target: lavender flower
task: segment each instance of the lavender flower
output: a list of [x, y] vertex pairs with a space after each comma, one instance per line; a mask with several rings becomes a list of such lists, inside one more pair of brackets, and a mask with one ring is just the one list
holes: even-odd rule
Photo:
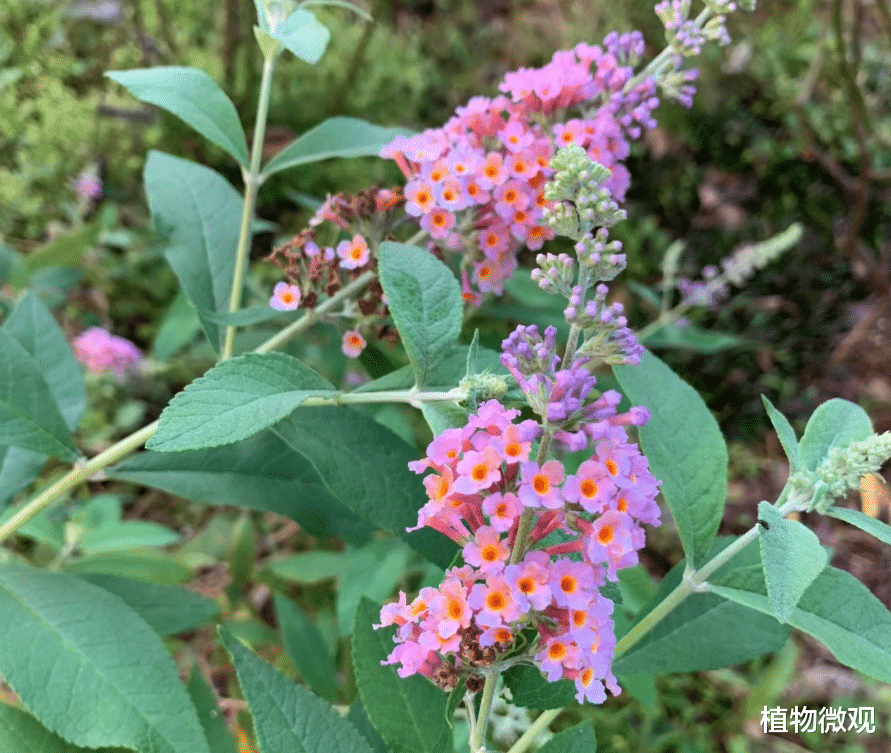
[[118, 380], [122, 380], [127, 373], [136, 369], [142, 360], [142, 355], [139, 349], [129, 340], [111, 334], [101, 327], [91, 327], [83, 332], [75, 339], [73, 344], [76, 357], [91, 373], [100, 374], [110, 369]]

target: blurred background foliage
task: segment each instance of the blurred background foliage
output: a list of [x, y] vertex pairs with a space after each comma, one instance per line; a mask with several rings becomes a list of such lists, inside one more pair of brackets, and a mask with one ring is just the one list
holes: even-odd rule
[[[664, 251], [677, 238], [687, 242], [678, 271], [691, 279], [744, 243], [766, 239], [798, 221], [806, 228], [802, 241], [717, 308], [689, 315], [696, 326], [737, 337], [736, 346], [724, 349], [665, 348], [658, 353], [705, 397], [731, 444], [730, 513], [722, 530], [735, 533], [751, 525], [758, 499], [772, 499], [785, 479], [781, 452], [758, 397], [764, 392], [800, 431], [815, 406], [833, 395], [860, 402], [873, 416], [877, 431], [891, 429], [891, 23], [886, 0], [764, 0], [754, 14], [733, 14], [729, 48], [705, 47], [692, 109], [664, 103], [656, 113], [659, 127], [633, 146], [627, 221], [613, 229], [629, 254], [629, 268], [612, 290], [625, 303], [633, 326], [643, 328], [653, 313], [628, 283], [658, 287]], [[249, 133], [262, 63], [253, 39], [254, 7], [251, 0], [72, 0], [0, 0], [0, 311], [5, 312], [25, 284], [36, 288], [71, 336], [96, 323], [127, 337], [157, 357], [151, 374], [124, 387], [110, 379], [90, 379], [90, 408], [81, 428], [83, 447], [95, 452], [157, 415], [173, 394], [214, 361], [208, 346], [196, 343], [197, 321], [175, 301], [177, 284], [150, 230], [140, 174], [149, 148], [211, 165], [241, 188], [237, 165], [175, 118], [139, 103], [103, 76], [104, 71], [160, 65], [194, 66], [208, 72], [233, 99]], [[340, 10], [317, 11], [332, 33], [330, 49], [316, 67], [284, 55], [276, 78], [265, 148], [268, 156], [326, 117], [351, 114], [385, 126], [436, 127], [474, 94], [491, 95], [505, 71], [547, 63], [555, 50], [602, 39], [609, 30], [642, 30], [650, 58], [663, 47], [663, 32], [649, 2], [601, 3], [577, 0], [366, 0], [374, 24]], [[751, 696], [775, 704], [800, 662], [824, 668], [828, 658], [817, 645], [804, 640], [784, 654], [726, 671], [660, 679], [658, 705], [618, 703], [622, 714], [598, 718], [598, 736], [613, 750], [713, 750], [682, 733], [697, 724], [728, 751], [773, 750], [738, 732], [758, 722]], [[148, 491], [126, 513], [192, 534], [177, 561], [236, 572], [236, 585], [223, 585], [232, 612], [256, 645], [268, 642], [269, 590], [288, 591], [328, 636], [336, 607], [330, 585], [282, 583], [263, 560], [284, 545], [298, 551], [321, 546], [291, 524], [255, 514], [212, 517], [208, 509], [175, 505], [167, 495]], [[398, 169], [379, 159], [330, 162], [277, 175], [259, 191], [259, 214], [276, 229], [255, 239], [255, 260], [305, 225], [314, 198], [402, 182]], [[820, 537], [838, 548], [833, 564], [852, 571], [889, 604], [887, 548], [848, 547], [832, 528]], [[321, 328], [316, 337], [288, 346], [339, 384], [362, 379], [354, 364], [344, 363], [334, 328]], [[485, 344], [497, 347], [531, 298], [527, 286], [516, 284], [507, 299], [475, 319]], [[401, 406], [381, 409], [376, 418], [420, 446], [428, 439], [414, 412]], [[648, 543], [647, 566], [663, 573], [679, 558], [671, 531], [659, 529]], [[839, 704], [829, 680], [813, 679], [795, 695], [798, 705]], [[248, 305], [263, 304], [280, 271], [272, 265], [257, 264]], [[84, 171], [95, 171], [105, 183], [101, 197], [84, 203], [73, 184]], [[83, 240], [55, 264], [34, 252], [73, 232]], [[816, 750], [867, 750], [847, 738], [809, 743]], [[398, 349], [376, 344], [378, 362], [399, 365]], [[242, 333], [242, 349], [258, 344], [269, 332], [256, 329]], [[417, 587], [421, 565], [413, 562], [399, 586]], [[56, 557], [56, 538], [36, 548], [40, 562]], [[243, 544], [221, 543], [237, 523]], [[223, 530], [214, 550], [207, 542], [214, 525]], [[122, 499], [136, 493], [132, 485], [118, 484]]]

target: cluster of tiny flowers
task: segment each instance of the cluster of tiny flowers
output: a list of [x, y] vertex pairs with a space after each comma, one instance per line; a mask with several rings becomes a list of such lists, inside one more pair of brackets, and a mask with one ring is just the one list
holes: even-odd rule
[[95, 173], [89, 172], [83, 172], [74, 181], [74, 190], [79, 197], [84, 200], [96, 200], [102, 195], [103, 187], [102, 180]]
[[891, 456], [891, 432], [885, 432], [879, 435], [874, 434], [863, 440], [852, 442], [844, 447], [837, 447], [830, 450], [827, 458], [813, 471], [803, 468], [795, 472], [790, 480], [794, 488], [808, 494], [820, 483], [825, 484], [827, 492], [823, 498], [818, 500], [815, 509], [820, 512], [824, 512], [833, 504], [834, 500], [843, 496], [850, 490], [859, 488], [863, 476], [869, 473], [877, 473], [882, 466]]
[[142, 355], [139, 349], [127, 339], [113, 335], [101, 327], [91, 327], [79, 335], [73, 342], [73, 347], [76, 358], [92, 373], [101, 374], [106, 371], [112, 371], [118, 379], [123, 379], [127, 373], [136, 369], [142, 360]]
[[[573, 475], [556, 459], [540, 463], [530, 459], [531, 448], [543, 431], [536, 420], [514, 421], [520, 413], [492, 400], [483, 403], [464, 428], [447, 428], [428, 445], [426, 457], [409, 465], [414, 472], [435, 471], [423, 479], [429, 500], [420, 511], [416, 528], [428, 525], [462, 545], [463, 565], [450, 568], [439, 588], [424, 588], [410, 604], [402, 592], [397, 603], [383, 606], [380, 626], [397, 624], [396, 647], [383, 664], [400, 664], [399, 675], [423, 674], [444, 688], [453, 688], [460, 677], [466, 677], [468, 689], [479, 688], [480, 670], [505, 659], [535, 664], [551, 682], [566, 678], [575, 682], [578, 701], [604, 702], [606, 686], [615, 694], [620, 693], [610, 669], [615, 639], [611, 615], [614, 604], [598, 592], [607, 580], [617, 580], [617, 570], [636, 564], [645, 539], [642, 524], [659, 524], [658, 486], [637, 446], [629, 443], [620, 422], [611, 423], [616, 408], [602, 410], [594, 451]], [[516, 542], [521, 516], [529, 511], [533, 521], [527, 541]], [[560, 529], [560, 543], [550, 544], [543, 539]], [[527, 628], [537, 631], [533, 640], [520, 634]]]
[[[516, 254], [522, 246], [537, 251], [555, 232], [545, 220], [544, 211], [549, 204], [543, 189], [553, 172], [549, 161], [557, 148], [575, 144], [603, 167], [597, 183], [598, 200], [613, 203], [622, 199], [631, 179], [621, 162], [630, 154], [628, 139], [655, 125], [651, 113], [658, 103], [653, 80], [648, 79], [624, 92], [644, 43], [638, 33], [608, 36], [603, 47], [579, 44], [573, 50], [557, 52], [549, 64], [539, 69], [522, 69], [507, 74], [499, 87], [504, 94], [495, 98], [475, 97], [440, 129], [429, 129], [412, 137], [399, 136], [380, 153], [395, 160], [408, 180], [404, 190], [406, 210], [439, 246], [464, 251], [462, 286], [466, 301], [478, 303], [480, 292], [500, 292], [517, 267]], [[592, 112], [560, 122], [557, 114], [587, 102]]]

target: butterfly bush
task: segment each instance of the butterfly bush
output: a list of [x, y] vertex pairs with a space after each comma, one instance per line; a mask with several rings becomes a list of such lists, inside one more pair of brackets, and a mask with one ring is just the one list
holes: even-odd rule
[[74, 355], [91, 373], [100, 374], [110, 370], [119, 381], [127, 375], [137, 369], [142, 360], [142, 355], [139, 349], [127, 339], [113, 335], [101, 327], [91, 327], [79, 335], [73, 342]]

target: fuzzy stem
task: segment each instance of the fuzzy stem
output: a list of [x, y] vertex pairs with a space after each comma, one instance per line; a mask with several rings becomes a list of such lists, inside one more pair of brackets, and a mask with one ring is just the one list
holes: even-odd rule
[[[240, 306], [244, 275], [247, 264], [252, 232], [254, 210], [260, 181], [262, 153], [271, 92], [271, 84], [274, 67], [274, 54], [265, 58], [262, 73], [261, 86], [252, 144], [250, 166], [244, 177], [245, 191], [242, 217], [229, 304], [229, 313], [237, 311]], [[229, 324], [226, 328], [223, 348], [219, 360], [225, 360], [231, 357], [234, 343], [235, 325]]]
[[469, 745], [471, 753], [481, 753], [485, 748], [485, 742], [486, 732], [492, 704], [499, 676], [498, 672], [491, 671], [487, 674], [483, 690], [476, 726]]
[[544, 711], [540, 714], [521, 737], [509, 749], [507, 753], [524, 753], [538, 736], [541, 731], [549, 726], [564, 709], [559, 708]]

